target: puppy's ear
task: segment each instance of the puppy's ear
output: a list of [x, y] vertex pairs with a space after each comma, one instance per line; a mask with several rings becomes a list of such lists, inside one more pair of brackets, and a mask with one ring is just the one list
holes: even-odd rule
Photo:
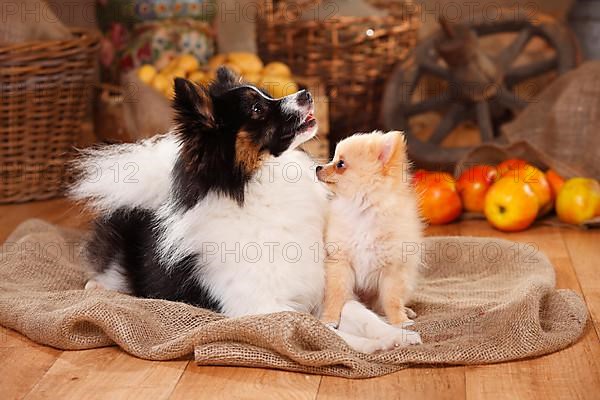
[[401, 132], [397, 131], [391, 131], [383, 135], [382, 141], [378, 158], [382, 163], [384, 167], [388, 166], [396, 161], [402, 161], [405, 150], [406, 145], [404, 136]]
[[185, 134], [186, 131], [193, 132], [199, 130], [210, 129], [215, 127], [215, 122], [213, 114], [213, 106], [211, 98], [206, 89], [188, 80], [181, 78], [175, 78], [175, 94], [173, 102], [173, 107], [175, 111], [175, 120], [180, 131]]

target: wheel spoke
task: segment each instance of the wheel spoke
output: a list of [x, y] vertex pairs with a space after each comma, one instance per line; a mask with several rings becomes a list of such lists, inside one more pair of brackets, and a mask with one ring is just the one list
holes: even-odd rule
[[449, 70], [432, 61], [424, 61], [420, 66], [424, 72], [428, 73], [437, 77], [445, 80], [449, 82], [453, 79], [452, 78]]
[[494, 136], [489, 104], [487, 101], [481, 101], [476, 104], [476, 115], [477, 121], [480, 131], [480, 135], [483, 142], [491, 142]]
[[410, 116], [430, 111], [436, 110], [448, 105], [450, 101], [450, 97], [448, 92], [445, 92], [440, 95], [424, 100], [418, 103], [412, 104], [406, 106], [403, 111], [405, 115]]
[[517, 113], [527, 106], [527, 102], [519, 97], [513, 92], [504, 87], [497, 91], [496, 99], [499, 104], [509, 109], [514, 113]]
[[422, 72], [421, 72], [420, 68], [414, 68], [414, 70], [411, 75], [409, 75], [408, 83], [409, 81], [408, 90], [408, 99], [413, 94], [421, 77]]
[[558, 65], [558, 60], [556, 56], [550, 58], [513, 68], [508, 70], [505, 76], [505, 82], [509, 88], [522, 81], [545, 73], [557, 67]]
[[432, 134], [427, 141], [435, 145], [439, 145], [452, 131], [455, 126], [463, 119], [464, 110], [464, 106], [459, 103], [452, 104], [447, 112], [440, 122], [440, 123]]
[[514, 61], [516, 59], [532, 37], [532, 31], [528, 28], [524, 28], [526, 29], [521, 30], [513, 42], [500, 53], [498, 57], [498, 63], [500, 67], [501, 71], [506, 71]]

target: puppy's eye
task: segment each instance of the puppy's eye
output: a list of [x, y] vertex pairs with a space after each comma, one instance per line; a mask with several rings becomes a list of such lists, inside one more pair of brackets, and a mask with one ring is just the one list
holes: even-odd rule
[[346, 167], [345, 164], [344, 160], [339, 160], [336, 164], [336, 168], [341, 169], [345, 168]]
[[264, 110], [263, 106], [259, 103], [255, 103], [252, 107], [252, 109], [251, 109], [253, 114], [258, 115], [262, 114], [262, 113]]

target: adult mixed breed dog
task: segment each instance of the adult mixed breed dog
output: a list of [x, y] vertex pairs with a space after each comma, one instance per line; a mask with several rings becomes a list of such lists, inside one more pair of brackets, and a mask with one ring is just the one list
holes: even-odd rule
[[[186, 302], [234, 317], [292, 310], [320, 315], [325, 283], [323, 248], [328, 205], [327, 190], [315, 180], [313, 161], [295, 148], [315, 135], [317, 128], [311, 95], [305, 90], [274, 100], [262, 90], [242, 82], [229, 70], [221, 68], [211, 86], [198, 86], [184, 79], [176, 79], [173, 105], [176, 115], [174, 129], [167, 134], [137, 143], [107, 146], [84, 151], [76, 166], [81, 176], [70, 190], [74, 199], [83, 200], [98, 213], [86, 254], [93, 273], [85, 288], [115, 290], [138, 296]], [[355, 350], [369, 352], [419, 342], [418, 333], [387, 324], [358, 301], [349, 301], [344, 306], [337, 331]], [[129, 176], [114, 171], [130, 171]]]

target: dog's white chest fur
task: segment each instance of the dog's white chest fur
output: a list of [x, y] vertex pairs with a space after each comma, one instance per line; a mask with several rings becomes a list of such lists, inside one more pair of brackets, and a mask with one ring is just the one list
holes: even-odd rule
[[310, 159], [302, 153], [293, 151], [267, 161], [247, 188], [244, 205], [240, 207], [235, 201], [211, 193], [195, 207], [183, 213], [173, 213], [169, 207], [158, 210], [165, 229], [161, 244], [160, 252], [163, 257], [172, 261], [187, 254], [200, 251], [198, 277], [211, 284], [211, 293], [221, 301], [224, 313], [229, 316], [265, 313], [285, 310], [307, 312], [312, 312], [321, 304], [324, 287], [323, 257], [322, 253], [326, 206], [326, 191], [315, 179]]
[[344, 251], [354, 270], [356, 290], [367, 294], [376, 292], [382, 267], [389, 264], [407, 264], [406, 268], [415, 271], [409, 273], [410, 278], [407, 283], [411, 292], [417, 267], [419, 263], [419, 255], [412, 254], [407, 261], [402, 249], [408, 245], [412, 248], [416, 248], [421, 239], [420, 226], [416, 213], [409, 207], [406, 211], [400, 210], [391, 210], [387, 212], [383, 209], [370, 206], [359, 196], [352, 198], [336, 197], [332, 200], [331, 207], [332, 217], [339, 221], [328, 236], [336, 241], [340, 247], [340, 251]]
[[357, 289], [364, 291], [371, 291], [377, 286], [380, 269], [388, 244], [380, 238], [380, 232], [377, 228], [377, 216], [373, 209], [362, 206], [359, 200], [336, 197], [332, 201], [332, 212], [338, 215], [337, 220], [341, 215], [345, 223], [347, 233], [339, 244], [346, 252], [355, 272]]

